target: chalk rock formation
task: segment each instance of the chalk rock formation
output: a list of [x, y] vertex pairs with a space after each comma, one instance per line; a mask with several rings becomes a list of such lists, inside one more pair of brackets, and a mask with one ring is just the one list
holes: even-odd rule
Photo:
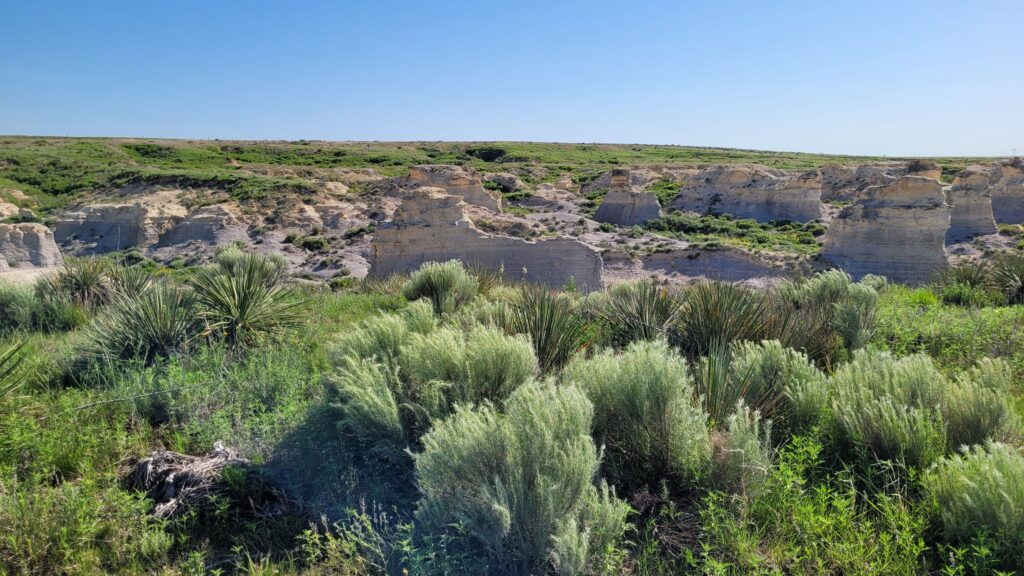
[[483, 177], [484, 181], [491, 182], [498, 186], [501, 191], [505, 193], [511, 193], [524, 188], [522, 181], [516, 175], [508, 173], [487, 173]]
[[883, 275], [895, 281], [913, 284], [926, 282], [947, 264], [944, 242], [950, 221], [950, 209], [941, 186], [936, 180], [917, 176], [904, 176], [890, 184], [866, 188], [850, 206], [845, 207], [831, 223], [824, 237], [822, 255], [828, 261], [858, 278], [870, 273]]
[[61, 261], [61, 254], [54, 240], [54, 236], [51, 230], [43, 224], [35, 223], [22, 223], [18, 224], [0, 224], [0, 253], [8, 266], [15, 267], [49, 267], [58, 265]]
[[163, 234], [185, 217], [187, 212], [181, 205], [174, 202], [160, 205], [136, 203], [120, 204], [98, 204], [88, 205], [76, 210], [64, 213], [56, 223], [54, 234], [56, 241], [62, 244], [74, 243], [82, 252], [101, 253], [115, 251], [127, 248], [148, 246], [157, 242]]
[[597, 250], [573, 239], [557, 238], [533, 242], [520, 239], [488, 234], [477, 229], [467, 215], [467, 205], [461, 198], [447, 194], [441, 189], [427, 187], [411, 190], [395, 213], [392, 221], [380, 226], [372, 243], [370, 276], [377, 277], [412, 271], [425, 262], [457, 259], [466, 264], [494, 268], [503, 267], [506, 280], [523, 280], [561, 288], [572, 279], [581, 290], [591, 291], [601, 288], [602, 260]]
[[412, 167], [410, 173], [405, 179], [405, 183], [414, 187], [429, 187], [440, 188], [453, 196], [461, 196], [466, 203], [489, 209], [496, 212], [501, 212], [500, 197], [496, 194], [484, 188], [480, 177], [475, 170], [449, 165], [419, 165]]
[[219, 204], [204, 207], [194, 210], [160, 238], [160, 246], [171, 246], [195, 242], [203, 244], [215, 245], [235, 241], [248, 241], [247, 228], [226, 205]]
[[975, 236], [992, 234], [997, 231], [992, 209], [991, 188], [993, 173], [987, 166], [970, 166], [960, 173], [948, 191], [947, 197], [951, 207], [951, 219], [946, 238], [947, 242], [956, 242]]
[[866, 187], [887, 184], [895, 180], [894, 171], [899, 172], [903, 170], [900, 166], [893, 164], [879, 165], [865, 164], [860, 166], [830, 165], [821, 168], [822, 179], [821, 198], [824, 202], [842, 201], [840, 202], [853, 201]]
[[678, 209], [719, 214], [730, 214], [738, 218], [751, 218], [759, 221], [788, 220], [804, 222], [821, 218], [821, 176], [815, 171], [793, 176], [782, 171], [751, 165], [725, 165], [711, 167], [690, 178], [682, 188], [674, 204]]
[[1, 254], [0, 255], [0, 273], [8, 271], [10, 267], [5, 257]]
[[616, 169], [611, 171], [609, 189], [595, 215], [594, 219], [599, 222], [604, 222], [624, 226], [640, 225], [650, 220], [661, 217], [661, 209], [657, 196], [652, 193], [634, 191], [630, 178], [631, 170], [621, 169]]
[[[628, 174], [628, 184], [632, 189], [641, 190], [664, 176], [660, 173], [648, 168], [637, 168], [625, 170]], [[581, 190], [584, 194], [606, 189], [611, 190], [615, 185], [612, 180], [617, 178], [616, 174], [620, 169], [614, 169], [600, 175], [590, 182], [583, 186]], [[621, 186], [621, 174], [618, 178]]]
[[940, 179], [942, 172], [941, 168], [935, 161], [920, 159], [909, 162], [906, 167], [905, 175], [918, 176], [938, 180]]
[[0, 201], [0, 218], [10, 218], [14, 217], [23, 218], [32, 218], [36, 215], [29, 209], [25, 208], [21, 208], [14, 204]]
[[1018, 157], [1012, 160], [1000, 162], [996, 169], [995, 176], [996, 180], [992, 192], [992, 204], [994, 217], [996, 222], [1013, 224], [1024, 223], [1024, 160]]

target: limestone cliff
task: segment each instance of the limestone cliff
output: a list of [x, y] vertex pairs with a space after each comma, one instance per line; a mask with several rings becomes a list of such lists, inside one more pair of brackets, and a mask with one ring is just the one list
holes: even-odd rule
[[58, 265], [61, 261], [61, 254], [54, 240], [54, 236], [50, 229], [43, 224], [35, 223], [22, 223], [18, 224], [0, 224], [0, 254], [8, 267], [49, 267]]
[[787, 220], [804, 222], [821, 218], [821, 175], [816, 171], [794, 174], [755, 165], [728, 165], [712, 167], [702, 171], [689, 179], [682, 187], [673, 205], [682, 210], [720, 214], [730, 214], [738, 218], [750, 218], [760, 221]]
[[1001, 162], [997, 165], [994, 177], [996, 181], [992, 191], [992, 204], [994, 217], [997, 222], [1015, 224], [1024, 223], [1024, 160], [1018, 157], [1011, 160]]
[[611, 171], [610, 183], [609, 188], [596, 212], [594, 219], [599, 222], [609, 223], [624, 226], [640, 225], [650, 220], [661, 217], [661, 208], [657, 196], [652, 193], [636, 191], [631, 183], [630, 176], [631, 171], [626, 169], [617, 169]]
[[404, 184], [410, 187], [428, 187], [441, 188], [451, 196], [461, 196], [466, 203], [489, 209], [496, 212], [501, 212], [500, 196], [484, 188], [482, 180], [478, 173], [474, 170], [450, 165], [418, 165], [412, 167], [409, 174], [404, 180]]
[[951, 219], [946, 238], [948, 242], [957, 242], [976, 236], [996, 233], [997, 229], [993, 216], [991, 190], [993, 172], [989, 167], [979, 166], [971, 166], [961, 171], [948, 191], [947, 197], [951, 207]]
[[186, 209], [176, 202], [156, 204], [134, 202], [117, 204], [92, 204], [64, 213], [56, 223], [54, 234], [56, 241], [63, 245], [73, 245], [82, 253], [104, 253], [128, 248], [148, 246], [158, 241], [163, 233], [175, 226], [187, 213]]
[[415, 189], [408, 193], [390, 221], [380, 226], [372, 243], [370, 262], [370, 276], [377, 277], [412, 271], [425, 262], [458, 259], [466, 264], [494, 268], [503, 268], [506, 279], [510, 281], [523, 280], [561, 288], [572, 279], [579, 289], [589, 291], [601, 288], [602, 260], [597, 250], [578, 241], [567, 238], [555, 238], [533, 242], [520, 239], [489, 234], [478, 230], [466, 214], [467, 205], [461, 198], [447, 194], [445, 190], [427, 187]]
[[822, 253], [824, 259], [858, 278], [870, 273], [884, 275], [895, 281], [913, 284], [925, 283], [947, 264], [944, 242], [950, 222], [950, 209], [941, 186], [936, 180], [917, 176], [904, 176], [892, 183], [867, 188], [831, 222], [824, 239]]

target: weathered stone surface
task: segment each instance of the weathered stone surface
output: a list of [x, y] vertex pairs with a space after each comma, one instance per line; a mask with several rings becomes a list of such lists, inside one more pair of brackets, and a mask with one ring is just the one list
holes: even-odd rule
[[62, 244], [74, 244], [81, 253], [101, 253], [115, 251], [127, 248], [148, 246], [157, 242], [162, 234], [177, 224], [187, 213], [184, 207], [174, 202], [164, 204], [142, 203], [108, 204], [93, 204], [63, 214], [56, 224], [54, 234], [56, 241]]
[[[635, 168], [633, 169], [627, 169], [628, 175], [628, 185], [635, 190], [641, 190], [663, 177], [661, 173], [648, 168]], [[596, 178], [583, 186], [581, 190], [584, 194], [601, 190], [611, 190], [613, 186], [613, 180], [617, 171], [623, 169], [614, 169], [600, 175]]]
[[654, 193], [639, 192], [635, 191], [631, 183], [630, 170], [618, 169], [612, 171], [608, 190], [596, 212], [594, 219], [599, 222], [603, 222], [625, 226], [639, 225], [661, 216], [661, 208], [657, 197]]
[[898, 172], [902, 170], [901, 166], [894, 164], [877, 165], [866, 164], [857, 166], [837, 165], [828, 165], [821, 169], [822, 178], [821, 199], [826, 202], [844, 202], [853, 201], [861, 191], [868, 187], [891, 183], [896, 177], [890, 174], [894, 170]]
[[711, 248], [703, 247], [691, 247], [650, 254], [643, 259], [643, 269], [678, 275], [689, 278], [704, 278], [732, 282], [761, 278], [782, 276], [786, 274], [786, 270], [755, 254], [734, 248], [722, 247]]
[[228, 207], [222, 204], [203, 207], [195, 210], [160, 238], [159, 246], [171, 246], [194, 242], [203, 244], [214, 245], [235, 241], [248, 241], [247, 228]]
[[1011, 160], [1001, 162], [997, 165], [994, 177], [996, 181], [992, 191], [992, 204], [994, 217], [996, 222], [1013, 224], [1024, 223], [1024, 160], [1018, 157]]
[[905, 175], [919, 176], [936, 180], [940, 180], [942, 170], [940, 166], [932, 160], [914, 160], [908, 163], [906, 167]]
[[786, 220], [805, 222], [822, 217], [821, 200], [821, 176], [815, 171], [793, 175], [782, 171], [753, 165], [727, 165], [711, 167], [690, 178], [682, 187], [673, 205], [682, 210], [720, 214], [730, 214], [738, 218], [751, 218], [759, 221]]
[[448, 165], [420, 165], [412, 167], [409, 174], [405, 179], [405, 183], [414, 187], [432, 187], [444, 189], [451, 196], [461, 196], [466, 203], [489, 209], [496, 212], [501, 212], [500, 198], [497, 194], [487, 190], [483, 186], [482, 181], [476, 170]]
[[492, 182], [499, 187], [500, 190], [505, 193], [510, 193], [524, 188], [524, 184], [516, 175], [508, 173], [486, 173], [482, 179], [487, 182]]
[[0, 224], [0, 252], [9, 267], [49, 267], [58, 265], [61, 261], [61, 254], [54, 240], [54, 236], [51, 230], [43, 224], [35, 223], [21, 223], [19, 224]]
[[941, 186], [936, 180], [917, 176], [904, 176], [890, 184], [866, 188], [850, 206], [845, 207], [831, 223], [824, 237], [822, 253], [823, 258], [858, 278], [870, 273], [883, 275], [895, 281], [913, 284], [925, 283], [947, 264], [944, 242], [950, 221], [950, 209]]
[[23, 218], [34, 218], [35, 215], [32, 210], [25, 208], [18, 207], [17, 205], [0, 201], [0, 218], [10, 218], [14, 217]]
[[561, 288], [572, 279], [581, 290], [591, 291], [601, 288], [602, 260], [597, 250], [573, 239], [557, 238], [532, 242], [520, 239], [488, 234], [477, 229], [466, 214], [467, 205], [461, 198], [447, 194], [444, 190], [430, 187], [411, 190], [395, 213], [392, 221], [380, 226], [372, 243], [370, 261], [370, 276], [379, 277], [412, 271], [425, 262], [457, 259], [466, 264], [494, 268], [503, 267], [506, 279], [512, 281], [523, 280]]
[[992, 209], [991, 188], [993, 173], [989, 167], [979, 166], [970, 166], [961, 172], [947, 192], [947, 198], [951, 206], [951, 222], [946, 237], [947, 242], [955, 242], [981, 235], [994, 234], [997, 230]]
[[5, 257], [1, 254], [0, 255], [0, 273], [8, 271], [10, 267]]

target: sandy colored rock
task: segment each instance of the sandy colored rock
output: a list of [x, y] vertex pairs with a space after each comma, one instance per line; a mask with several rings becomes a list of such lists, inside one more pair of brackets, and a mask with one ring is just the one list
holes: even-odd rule
[[457, 259], [466, 264], [496, 269], [502, 266], [506, 280], [535, 282], [552, 287], [562, 287], [572, 279], [580, 290], [591, 291], [601, 288], [602, 259], [596, 249], [570, 238], [555, 238], [533, 242], [520, 239], [489, 234], [477, 229], [467, 214], [467, 205], [460, 197], [449, 195], [442, 189], [426, 187], [410, 191], [390, 221], [380, 226], [372, 243], [370, 262], [370, 277], [385, 277], [391, 274], [411, 272], [425, 262]]
[[9, 267], [50, 267], [58, 265], [61, 261], [61, 255], [54, 238], [52, 231], [45, 225], [38, 223], [21, 223], [17, 224], [0, 224], [0, 252]]
[[522, 181], [516, 175], [509, 173], [485, 173], [482, 179], [486, 182], [492, 182], [499, 187], [500, 190], [505, 193], [510, 193], [524, 188]]
[[993, 216], [991, 193], [992, 188], [993, 172], [988, 166], [970, 166], [961, 172], [947, 192], [947, 199], [951, 206], [951, 219], [946, 238], [946, 242], [958, 242], [975, 236], [993, 234], [998, 230]]
[[996, 181], [993, 186], [992, 195], [992, 205], [995, 222], [1014, 224], [1024, 223], [1024, 160], [1018, 157], [1011, 160], [1001, 162], [997, 165], [994, 177]]
[[610, 172], [609, 188], [596, 212], [594, 220], [622, 226], [630, 226], [639, 225], [661, 216], [661, 208], [657, 197], [654, 193], [640, 192], [635, 190], [631, 182], [631, 170], [617, 169]]
[[692, 177], [681, 187], [680, 192], [673, 204], [677, 209], [705, 213], [730, 214], [737, 218], [750, 218], [763, 222], [775, 220], [784, 220], [804, 222], [821, 218], [821, 176], [817, 171], [794, 174], [761, 166], [737, 164], [713, 166]]
[[192, 243], [200, 243], [214, 246], [233, 241], [248, 241], [247, 227], [243, 224], [229, 207], [221, 204], [198, 208], [190, 213], [169, 231], [160, 238], [160, 246], [169, 246]]
[[22, 208], [10, 203], [0, 201], [0, 219], [11, 218], [15, 217], [20, 218], [35, 218], [35, 213], [31, 210], [26, 208]]
[[409, 174], [403, 182], [408, 186], [441, 188], [450, 195], [462, 197], [466, 203], [489, 209], [496, 212], [501, 212], [500, 196], [495, 193], [484, 188], [480, 176], [475, 170], [449, 165], [419, 165], [412, 167]]
[[54, 234], [56, 241], [63, 245], [74, 245], [79, 253], [102, 253], [137, 247], [146, 247], [159, 241], [160, 237], [184, 218], [188, 212], [182, 205], [168, 198], [166, 202], [150, 201], [144, 202], [91, 204], [62, 214], [56, 223]]
[[619, 168], [608, 171], [601, 174], [596, 178], [583, 186], [581, 190], [584, 194], [604, 190], [611, 190], [613, 186], [613, 180], [617, 171], [624, 170], [628, 173], [628, 185], [634, 190], [642, 190], [664, 176], [661, 173], [649, 168], [643, 168], [623, 169]]
[[881, 274], [894, 281], [911, 284], [920, 284], [928, 281], [947, 264], [944, 240], [949, 227], [951, 210], [941, 186], [936, 180], [917, 176], [903, 176], [891, 184], [869, 187], [862, 192], [852, 205], [845, 207], [831, 223], [825, 235], [821, 255], [828, 262], [848, 272], [857, 279], [867, 274]]
[[935, 161], [920, 159], [909, 162], [906, 167], [905, 175], [919, 176], [936, 180], [940, 180], [942, 173], [941, 167]]

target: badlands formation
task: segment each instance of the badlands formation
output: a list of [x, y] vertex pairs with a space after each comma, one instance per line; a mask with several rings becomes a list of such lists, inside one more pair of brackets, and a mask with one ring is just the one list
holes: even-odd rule
[[[972, 241], [996, 235], [996, 222], [1024, 222], [1024, 163], [1016, 160], [967, 167], [948, 185], [941, 184], [942, 170], [932, 161], [829, 165], [813, 170], [784, 170], [753, 164], [614, 167], [581, 184], [570, 174], [545, 176], [540, 183], [525, 185], [520, 172], [482, 172], [454, 165], [417, 165], [391, 178], [366, 168], [334, 168], [303, 193], [240, 199], [220, 189], [170, 177], [141, 178], [50, 215], [45, 226], [26, 208], [0, 202], [0, 249], [0, 270], [54, 267], [62, 256], [132, 251], [163, 262], [188, 264], [206, 261], [218, 246], [235, 241], [257, 250], [284, 253], [297, 275], [324, 280], [339, 276], [378, 277], [411, 271], [426, 261], [458, 258], [471, 265], [502, 269], [508, 280], [528, 280], [556, 287], [572, 284], [587, 291], [628, 278], [652, 276], [681, 283], [697, 277], [758, 282], [839, 266], [853, 275], [882, 274], [900, 282], [926, 283], [953, 258], [976, 254]], [[682, 214], [721, 215], [720, 221], [776, 223], [786, 221], [825, 229], [820, 254], [758, 249], [735, 243], [686, 240], [685, 236], [657, 233], [656, 221]]]

